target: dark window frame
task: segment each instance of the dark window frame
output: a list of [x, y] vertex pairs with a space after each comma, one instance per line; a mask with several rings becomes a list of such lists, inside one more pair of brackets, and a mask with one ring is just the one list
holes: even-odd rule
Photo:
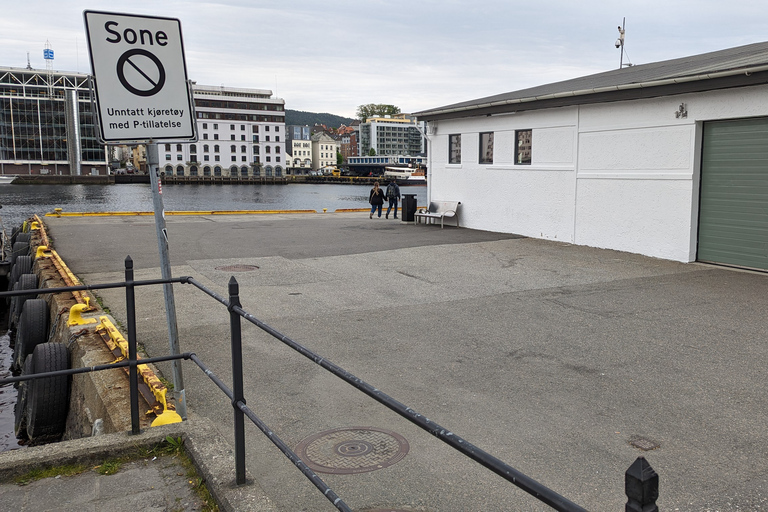
[[[461, 134], [449, 134], [449, 164], [461, 164]], [[454, 142], [459, 143], [454, 147]]]
[[532, 129], [525, 129], [521, 130], [515, 130], [515, 150], [514, 165], [531, 165], [532, 159]]
[[493, 164], [494, 150], [494, 132], [480, 132], [479, 135], [479, 156], [478, 154], [479, 164], [488, 165]]

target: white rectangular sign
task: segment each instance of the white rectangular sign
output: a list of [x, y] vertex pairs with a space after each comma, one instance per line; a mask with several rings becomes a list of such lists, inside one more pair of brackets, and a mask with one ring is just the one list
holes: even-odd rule
[[107, 142], [121, 142], [147, 140], [194, 139], [196, 134], [193, 103], [188, 85], [180, 21], [176, 19], [92, 11], [84, 11], [85, 24], [92, 69], [95, 80], [96, 98], [102, 137]]

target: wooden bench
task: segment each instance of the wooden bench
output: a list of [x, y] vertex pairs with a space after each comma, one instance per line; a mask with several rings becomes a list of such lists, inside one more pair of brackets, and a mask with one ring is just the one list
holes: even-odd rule
[[425, 211], [423, 208], [413, 214], [416, 223], [420, 223], [421, 219], [425, 219], [425, 222], [440, 218], [441, 228], [444, 228], [444, 220], [446, 217], [450, 218], [455, 217], [456, 221], [456, 227], [459, 227], [458, 207], [461, 203], [458, 201], [431, 201], [428, 208]]

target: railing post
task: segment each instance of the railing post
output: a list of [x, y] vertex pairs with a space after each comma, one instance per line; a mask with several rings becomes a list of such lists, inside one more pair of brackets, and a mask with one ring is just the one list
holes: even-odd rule
[[126, 300], [129, 360], [129, 381], [132, 434], [140, 434], [138, 399], [137, 353], [136, 327], [135, 298], [133, 262], [129, 255], [125, 260], [125, 280]]
[[658, 498], [658, 485], [659, 479], [657, 474], [646, 460], [642, 457], [638, 457], [634, 463], [629, 467], [625, 474], [625, 492], [628, 498], [628, 501], [625, 508], [625, 512], [658, 512], [658, 508], [655, 503]]
[[240, 315], [234, 311], [234, 307], [240, 307], [239, 292], [239, 286], [233, 275], [228, 284], [231, 339], [232, 372], [233, 384], [233, 395], [232, 402], [234, 413], [235, 460], [236, 468], [236, 484], [241, 485], [246, 483], [245, 462], [244, 414], [238, 405], [238, 401], [245, 405], [243, 383], [242, 344]]

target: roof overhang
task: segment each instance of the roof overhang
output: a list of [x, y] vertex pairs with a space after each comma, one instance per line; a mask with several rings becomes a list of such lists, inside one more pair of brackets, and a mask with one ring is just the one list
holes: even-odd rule
[[566, 91], [540, 96], [524, 97], [488, 102], [480, 100], [476, 103], [451, 106], [424, 111], [415, 114], [419, 121], [429, 121], [494, 115], [578, 105], [604, 103], [675, 95], [716, 90], [762, 85], [768, 83], [768, 64], [753, 67], [692, 76], [686, 76], [654, 81], [622, 84], [606, 87], [572, 91]]

